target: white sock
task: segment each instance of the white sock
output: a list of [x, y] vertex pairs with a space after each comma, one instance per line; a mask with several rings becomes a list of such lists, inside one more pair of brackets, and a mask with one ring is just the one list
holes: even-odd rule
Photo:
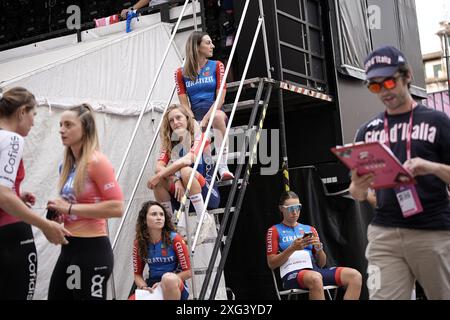
[[[228, 156], [228, 140], [227, 138], [224, 148], [220, 162], [218, 164], [219, 168], [219, 172], [221, 175], [223, 171], [229, 171], [227, 164]], [[223, 140], [221, 132], [219, 130], [215, 130], [214, 145], [216, 151], [216, 155], [218, 155]]]
[[175, 217], [174, 217], [172, 205], [170, 201], [164, 201], [166, 202], [161, 202], [162, 207], [166, 210], [170, 217], [171, 217], [172, 221], [173, 223], [173, 221]]
[[191, 203], [193, 204], [196, 214], [196, 219], [198, 223], [200, 220], [201, 214], [204, 209], [205, 205], [201, 192], [190, 196]]

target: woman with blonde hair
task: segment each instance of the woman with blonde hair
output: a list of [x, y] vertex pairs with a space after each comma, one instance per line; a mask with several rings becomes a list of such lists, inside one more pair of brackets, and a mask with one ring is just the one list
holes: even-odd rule
[[113, 268], [113, 254], [107, 231], [107, 218], [121, 217], [124, 209], [122, 192], [115, 178], [113, 167], [105, 155], [100, 152], [97, 131], [94, 116], [94, 112], [89, 104], [82, 104], [62, 113], [60, 123], [60, 132], [63, 145], [66, 147], [63, 163], [60, 170], [59, 188], [60, 198], [48, 201], [48, 209], [56, 211], [58, 220], [62, 220], [73, 236], [69, 238], [69, 245], [63, 247], [51, 277], [48, 298], [53, 299], [76, 300], [87, 299], [106, 300], [106, 284]]
[[[213, 55], [213, 50], [215, 47], [210, 37], [206, 32], [194, 31], [189, 37], [186, 43], [186, 60], [184, 68], [178, 68], [175, 74], [177, 91], [180, 103], [185, 107], [192, 110], [195, 120], [199, 121], [202, 129], [207, 127], [212, 111], [212, 107], [218, 95], [221, 84], [224, 80], [225, 67], [222, 62], [210, 59]], [[226, 92], [225, 87], [218, 105], [212, 125], [214, 129], [214, 143], [217, 153], [225, 136], [227, 116], [221, 109], [225, 99]], [[228, 148], [225, 146], [218, 170], [222, 180], [230, 180], [234, 178], [233, 174], [229, 170], [227, 164]]]
[[[199, 150], [203, 139], [208, 139], [206, 134], [201, 132], [190, 111], [181, 105], [174, 104], [170, 106], [164, 116], [161, 131], [161, 152], [156, 167], [156, 174], [151, 177], [148, 182], [148, 187], [153, 190], [156, 200], [161, 203], [171, 216], [173, 213], [171, 196], [180, 202], [183, 196], [193, 169], [192, 167], [197, 156], [199, 156]], [[214, 168], [210, 152], [210, 141], [207, 140], [197, 171], [191, 187], [189, 197], [197, 215], [197, 222], [205, 206], [204, 199], [206, 197], [211, 180]], [[207, 207], [209, 209], [214, 209], [218, 207], [220, 202], [220, 197], [216, 186], [214, 186]], [[204, 222], [208, 226], [203, 231], [202, 235], [208, 234], [208, 228], [213, 228], [215, 224], [213, 218], [206, 211], [206, 216]]]
[[64, 236], [71, 234], [56, 222], [46, 220], [33, 212], [30, 208], [35, 202], [35, 197], [32, 193], [20, 191], [20, 186], [25, 176], [25, 171], [22, 159], [24, 144], [24, 138], [29, 132], [34, 124], [34, 118], [36, 114], [36, 101], [34, 95], [26, 89], [21, 87], [14, 87], [4, 93], [0, 93], [0, 300], [32, 300], [36, 283], [37, 261], [37, 256], [31, 224], [41, 229], [49, 241], [55, 244], [63, 244], [68, 243]]
[[[164, 300], [187, 300], [189, 293], [186, 282], [192, 275], [189, 256], [187, 247], [182, 237], [176, 233], [170, 216], [161, 204], [154, 201], [148, 201], [143, 204], [138, 216], [136, 226], [136, 237], [134, 242], [133, 253], [134, 277], [137, 288], [143, 290], [147, 290], [151, 292], [157, 289], [161, 289]], [[144, 281], [143, 274], [146, 262], [148, 264], [149, 272], [149, 278]]]

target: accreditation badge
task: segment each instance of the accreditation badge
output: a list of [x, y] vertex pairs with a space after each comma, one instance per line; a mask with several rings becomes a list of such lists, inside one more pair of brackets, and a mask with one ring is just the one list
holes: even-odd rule
[[396, 196], [399, 204], [401, 208], [404, 218], [408, 218], [414, 216], [423, 212], [423, 208], [419, 197], [415, 185], [404, 185], [395, 189]]

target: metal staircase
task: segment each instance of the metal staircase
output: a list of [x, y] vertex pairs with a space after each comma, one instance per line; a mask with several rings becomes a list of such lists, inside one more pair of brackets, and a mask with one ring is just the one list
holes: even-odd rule
[[[216, 182], [217, 172], [217, 165], [214, 171], [209, 191], [205, 201], [205, 209], [201, 214], [200, 220], [196, 229], [194, 240], [190, 244], [193, 234], [188, 225], [190, 215], [188, 198], [190, 187], [201, 158], [198, 156], [193, 167], [193, 172], [187, 185], [180, 208], [176, 213], [177, 221], [181, 215], [185, 215], [187, 225], [186, 229], [191, 252], [191, 264], [195, 266], [194, 254], [211, 192], [215, 183], [222, 189], [230, 188], [225, 207], [214, 210], [209, 210], [208, 213], [214, 215], [217, 229], [217, 236], [207, 239], [201, 244], [209, 244], [211, 251], [207, 256], [209, 262], [201, 268], [193, 268], [192, 290], [193, 296], [201, 300], [205, 299], [209, 289], [209, 299], [214, 299], [216, 295], [231, 245], [252, 169], [256, 158], [256, 153], [273, 89], [291, 91], [305, 90], [285, 82], [276, 81], [272, 79], [265, 26], [262, 0], [253, 0], [259, 3], [260, 14], [241, 80], [227, 84], [227, 98], [235, 96], [234, 103], [222, 105], [222, 110], [230, 115], [225, 135], [229, 138], [239, 135], [241, 143], [231, 157], [238, 160], [234, 173], [235, 179], [231, 181], [221, 182]], [[267, 77], [246, 79], [247, 72], [251, 61], [257, 40], [262, 35]], [[227, 77], [248, 7], [250, 0], [246, 0], [242, 16], [235, 40], [225, 72], [225, 78]], [[231, 127], [236, 112], [249, 114], [247, 123], [243, 126]], [[215, 103], [212, 107], [212, 113], [206, 131], [207, 133], [211, 128], [215, 113], [224, 90], [224, 84], [222, 84]], [[155, 135], [132, 194], [133, 197], [155, 143], [157, 135]], [[215, 154], [219, 163], [227, 139], [224, 139], [220, 148]], [[198, 276], [204, 276], [199, 295], [196, 289], [195, 282]], [[206, 139], [204, 138], [197, 154], [202, 154], [206, 144]], [[173, 39], [181, 21], [181, 15], [172, 34]], [[245, 98], [241, 98], [241, 94], [244, 87], [246, 92]], [[113, 249], [119, 238], [117, 234], [113, 244]], [[117, 233], [118, 235], [123, 225], [124, 217]], [[182, 13], [184, 12], [189, 0], [186, 0]], [[313, 96], [309, 94], [302, 91], [301, 94]], [[210, 284], [211, 278], [214, 278], [211, 288]], [[284, 151], [282, 156], [287, 159]], [[130, 211], [128, 205], [126, 212]], [[279, 112], [284, 112], [282, 107]], [[123, 167], [123, 162], [118, 174]], [[161, 122], [158, 127], [158, 132], [161, 125]], [[114, 285], [112, 281], [113, 291], [114, 293]], [[220, 254], [218, 265], [217, 263]]]
[[[254, 78], [246, 81], [244, 85], [249, 88], [256, 88], [255, 100], [247, 100], [237, 104], [237, 112], [241, 111], [251, 109], [251, 113], [249, 118], [248, 123], [245, 127], [236, 127], [234, 129], [244, 135], [242, 145], [237, 147], [239, 156], [235, 172], [235, 179], [231, 182], [219, 183], [219, 186], [223, 187], [227, 186], [231, 187], [225, 207], [220, 209], [208, 211], [215, 215], [218, 228], [218, 232], [208, 266], [205, 272], [205, 276], [199, 297], [200, 300], [205, 299], [210, 281], [213, 273], [215, 271], [215, 275], [209, 297], [209, 299], [214, 299], [216, 294], [231, 244], [250, 176], [251, 169], [255, 159], [257, 147], [263, 126], [273, 87], [275, 83], [273, 80], [266, 78]], [[229, 93], [236, 90], [240, 83], [236, 82], [228, 84], [227, 88]], [[219, 252], [221, 253], [220, 262], [216, 269], [215, 266]], [[224, 111], [227, 110], [227, 105], [224, 105]]]

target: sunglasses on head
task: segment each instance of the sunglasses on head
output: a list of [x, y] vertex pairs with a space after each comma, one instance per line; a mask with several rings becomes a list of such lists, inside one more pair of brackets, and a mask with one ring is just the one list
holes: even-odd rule
[[387, 78], [380, 82], [370, 81], [369, 80], [366, 84], [368, 89], [373, 93], [380, 93], [383, 87], [388, 90], [394, 89], [397, 85], [397, 79], [401, 76], [396, 76], [398, 77], [391, 77]]
[[302, 207], [302, 205], [300, 204], [297, 204], [293, 205], [287, 206], [283, 206], [287, 211], [288, 213], [292, 213], [301, 211]]

